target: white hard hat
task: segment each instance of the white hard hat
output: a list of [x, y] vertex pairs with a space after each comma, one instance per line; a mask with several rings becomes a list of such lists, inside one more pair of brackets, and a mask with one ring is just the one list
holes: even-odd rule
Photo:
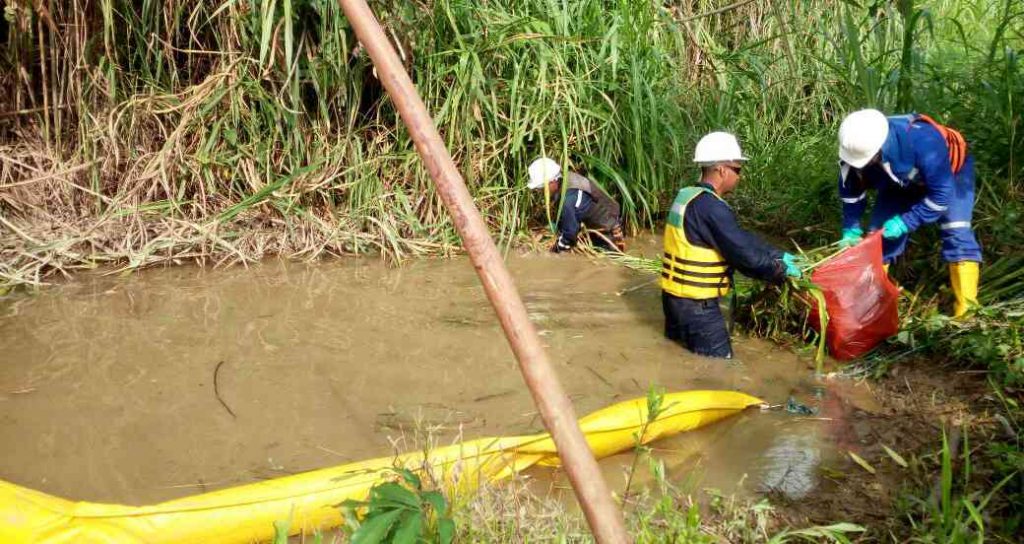
[[749, 160], [742, 153], [738, 142], [735, 136], [726, 132], [713, 132], [704, 136], [696, 145], [694, 157], [694, 162], [704, 164], [711, 164], [720, 162], [737, 161], [742, 161]]
[[549, 182], [558, 179], [561, 175], [561, 165], [552, 159], [545, 157], [541, 157], [532, 162], [528, 168], [529, 177], [529, 181], [527, 185], [528, 189], [537, 189]]
[[880, 111], [873, 109], [865, 109], [848, 114], [842, 122], [839, 129], [839, 156], [842, 161], [855, 168], [862, 168], [880, 151], [888, 135], [889, 127], [886, 116]]

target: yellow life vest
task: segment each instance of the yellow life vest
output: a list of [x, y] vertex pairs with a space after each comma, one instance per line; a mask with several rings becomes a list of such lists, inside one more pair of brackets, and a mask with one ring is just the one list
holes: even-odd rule
[[670, 211], [664, 234], [664, 251], [660, 284], [663, 291], [678, 297], [694, 299], [708, 299], [721, 297], [729, 293], [731, 270], [723, 256], [715, 249], [700, 247], [688, 242], [684, 227], [684, 215], [688, 204], [695, 198], [705, 192], [719, 198], [714, 192], [704, 187], [693, 186], [683, 188], [679, 191]]

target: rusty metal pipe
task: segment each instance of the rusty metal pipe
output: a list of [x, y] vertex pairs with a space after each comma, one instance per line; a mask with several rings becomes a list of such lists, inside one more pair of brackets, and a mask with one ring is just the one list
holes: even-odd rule
[[339, 0], [360, 42], [364, 45], [376, 68], [379, 77], [409, 130], [422, 159], [452, 217], [455, 226], [518, 361], [520, 370], [547, 429], [552, 436], [565, 469], [597, 542], [604, 544], [622, 544], [631, 541], [624, 527], [622, 515], [614, 501], [595, 459], [578, 425], [574, 410], [549, 360], [510, 275], [465, 184], [414, 86], [377, 20], [365, 0]]

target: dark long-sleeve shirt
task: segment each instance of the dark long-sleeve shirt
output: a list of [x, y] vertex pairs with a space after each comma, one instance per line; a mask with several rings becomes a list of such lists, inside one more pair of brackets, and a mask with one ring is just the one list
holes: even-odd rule
[[[688, 242], [695, 245], [718, 250], [730, 265], [749, 277], [772, 282], [782, 282], [785, 278], [785, 266], [781, 260], [783, 252], [765, 242], [755, 235], [740, 227], [734, 212], [727, 204], [710, 194], [700, 194], [687, 205], [684, 217], [684, 228]], [[707, 183], [701, 185], [713, 190]]]
[[575, 247], [581, 223], [587, 223], [587, 218], [594, 202], [593, 198], [584, 191], [577, 189], [567, 189], [564, 200], [561, 204], [561, 215], [558, 223], [559, 239], [566, 246]]

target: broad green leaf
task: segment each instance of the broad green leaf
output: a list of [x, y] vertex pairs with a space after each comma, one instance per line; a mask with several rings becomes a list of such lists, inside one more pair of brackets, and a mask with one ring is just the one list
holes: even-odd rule
[[382, 542], [387, 535], [395, 521], [403, 511], [401, 510], [393, 510], [382, 514], [369, 516], [364, 521], [360, 527], [353, 534], [351, 540], [351, 544], [376, 544]]
[[430, 504], [438, 517], [447, 517], [448, 507], [447, 502], [444, 496], [439, 491], [431, 491], [420, 494], [422, 499]]
[[375, 501], [380, 500], [416, 509], [420, 509], [420, 502], [413, 492], [397, 483], [389, 482], [377, 486], [373, 488], [372, 493]]
[[447, 518], [438, 519], [438, 528], [440, 544], [449, 544], [453, 541], [455, 532], [455, 524], [451, 519]]
[[402, 476], [404, 480], [418, 490], [422, 489], [422, 483], [420, 478], [413, 472], [408, 469], [399, 467], [392, 469], [397, 473]]
[[416, 544], [421, 533], [422, 523], [422, 515], [418, 512], [413, 512], [409, 511], [404, 515], [392, 541], [392, 544]]

